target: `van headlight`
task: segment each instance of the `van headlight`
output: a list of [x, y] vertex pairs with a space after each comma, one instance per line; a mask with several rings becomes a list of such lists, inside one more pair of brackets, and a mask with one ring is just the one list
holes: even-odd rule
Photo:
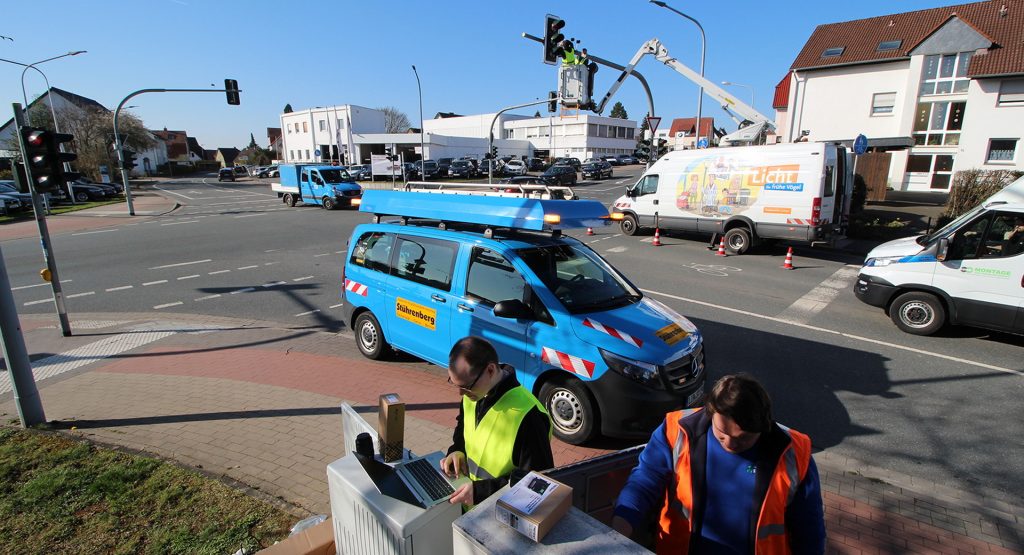
[[603, 349], [599, 349], [603, 359], [610, 369], [632, 380], [647, 386], [655, 388], [662, 388], [663, 385], [659, 374], [657, 365], [652, 364], [620, 356]]
[[897, 262], [904, 257], [901, 256], [895, 256], [891, 257], [885, 257], [869, 258], [865, 260], [864, 267], [884, 267]]

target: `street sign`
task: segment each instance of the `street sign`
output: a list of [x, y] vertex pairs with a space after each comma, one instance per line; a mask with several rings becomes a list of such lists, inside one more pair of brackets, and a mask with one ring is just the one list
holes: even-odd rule
[[315, 149], [314, 151], [314, 155], [318, 157], [322, 154], [321, 153], [320, 149]]
[[651, 131], [652, 135], [653, 135], [659, 125], [662, 118], [653, 116], [649, 116], [646, 118], [648, 126]]
[[697, 142], [697, 148], [708, 148], [709, 144], [708, 139], [707, 137], [701, 137]]
[[859, 155], [865, 153], [868, 147], [868, 141], [865, 135], [859, 134], [856, 138], [853, 145], [855, 153]]

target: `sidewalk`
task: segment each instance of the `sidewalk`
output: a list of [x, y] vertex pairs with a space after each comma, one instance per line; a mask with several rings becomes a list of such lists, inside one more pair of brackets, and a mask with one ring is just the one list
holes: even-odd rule
[[[333, 334], [265, 322], [164, 314], [78, 314], [72, 323], [73, 337], [61, 338], [51, 315], [25, 315], [21, 320], [47, 418], [63, 433], [114, 446], [151, 453], [227, 481], [284, 506], [296, 514], [330, 513], [325, 465], [344, 455], [339, 404], [346, 400], [374, 424], [378, 394], [396, 391], [407, 404], [406, 445], [417, 454], [447, 448], [460, 399], [446, 382], [444, 371], [409, 359], [379, 363], [360, 356], [349, 333]], [[822, 476], [830, 553], [1024, 553], [1024, 507], [987, 499], [822, 452], [815, 455]], [[556, 466], [607, 451], [566, 445], [553, 441]], [[0, 413], [7, 423], [18, 420], [6, 374], [0, 380]]]

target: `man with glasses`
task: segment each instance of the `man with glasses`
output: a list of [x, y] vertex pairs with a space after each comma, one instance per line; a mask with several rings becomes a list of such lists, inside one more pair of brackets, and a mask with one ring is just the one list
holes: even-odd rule
[[462, 401], [451, 446], [446, 457], [441, 462], [441, 469], [450, 476], [468, 475], [472, 481], [460, 487], [450, 498], [450, 502], [474, 505], [509, 483], [510, 478], [517, 480], [530, 471], [541, 471], [553, 467], [553, 457], [550, 444], [552, 429], [548, 415], [534, 395], [520, 385], [512, 367], [499, 363], [496, 351], [488, 341], [479, 337], [469, 336], [460, 340], [452, 347], [449, 357], [448, 382], [459, 389]]

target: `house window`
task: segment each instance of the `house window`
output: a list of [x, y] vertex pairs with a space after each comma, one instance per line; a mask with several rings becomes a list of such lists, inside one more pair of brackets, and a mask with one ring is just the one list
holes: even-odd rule
[[[309, 160], [310, 158], [311, 160], [310, 153], [310, 152], [307, 148], [305, 151], [305, 159]], [[305, 124], [304, 125], [305, 127]]]
[[1013, 79], [1003, 80], [1000, 85], [1000, 89], [997, 102], [997, 106], [1024, 106], [1024, 79]]
[[292, 133], [292, 124], [290, 123], [288, 124], [287, 125], [287, 133]]
[[845, 47], [834, 47], [826, 49], [821, 56], [822, 58], [835, 57], [841, 56], [845, 50]]
[[949, 188], [952, 172], [953, 163], [954, 159], [952, 155], [933, 155], [911, 154], [908, 157], [906, 172], [911, 173], [931, 173], [930, 188], [933, 189], [945, 190]]
[[319, 130], [322, 131], [326, 131], [326, 121], [324, 120], [319, 120]]
[[340, 119], [337, 119], [337, 129], [342, 130], [340, 129], [344, 129], [344, 120]]
[[888, 92], [884, 93], [876, 93], [873, 95], [871, 112], [871, 116], [890, 115], [893, 113], [895, 104], [896, 94], [895, 92]]
[[926, 56], [922, 73], [920, 96], [940, 94], [961, 93], [967, 92], [970, 80], [966, 77], [972, 55], [971, 51], [957, 54], [933, 55]]
[[627, 134], [626, 138], [629, 139], [634, 139], [635, 135], [635, 129], [633, 128], [627, 128]]
[[289, 160], [294, 160], [295, 158], [294, 152], [293, 150], [289, 150]]
[[920, 102], [917, 107], [913, 128], [915, 144], [919, 145], [939, 146], [944, 145], [949, 146], [958, 145], [966, 106], [966, 102]]
[[986, 162], [996, 164], [1013, 163], [1015, 156], [1015, 151], [1018, 139], [990, 139], [989, 144]]
[[304, 133], [308, 133], [308, 129], [307, 122], [302, 122], [302, 126], [303, 130]]
[[879, 43], [877, 47], [877, 51], [881, 52], [886, 51], [896, 50], [900, 48], [902, 44], [902, 40], [892, 40], [890, 41], [884, 41]]

